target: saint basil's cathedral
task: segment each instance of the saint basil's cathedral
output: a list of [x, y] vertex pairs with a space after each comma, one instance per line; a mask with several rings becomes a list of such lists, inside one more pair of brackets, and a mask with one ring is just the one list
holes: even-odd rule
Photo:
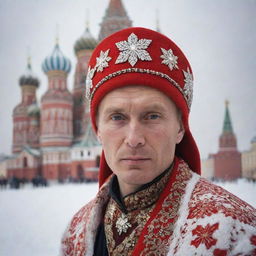
[[[101, 147], [92, 129], [90, 119], [88, 102], [85, 98], [85, 83], [89, 59], [98, 42], [116, 31], [132, 26], [132, 22], [128, 16], [121, 0], [110, 0], [101, 24], [98, 41], [91, 35], [88, 25], [82, 37], [75, 42], [74, 49], [77, 59], [72, 92], [68, 91], [67, 78], [71, 68], [71, 62], [62, 52], [57, 41], [51, 54], [45, 58], [42, 64], [42, 70], [48, 78], [48, 88], [41, 98], [40, 108], [36, 96], [36, 91], [39, 86], [39, 81], [33, 73], [30, 61], [28, 61], [26, 73], [20, 77], [19, 83], [22, 94], [21, 102], [13, 109], [13, 139], [12, 148], [13, 156], [7, 159], [7, 178], [15, 177], [21, 179], [31, 180], [36, 177], [42, 177], [48, 180], [58, 180], [62, 181], [68, 179], [78, 180], [97, 181], [101, 151]], [[214, 178], [225, 180], [231, 180], [243, 177], [256, 180], [256, 137], [253, 138], [251, 150], [241, 153], [237, 149], [236, 137], [233, 131], [228, 105], [227, 103], [222, 133], [219, 139], [219, 151], [215, 154], [210, 154], [207, 160], [202, 160], [202, 176], [209, 178]]]
[[[36, 95], [37, 88], [39, 87], [39, 81], [33, 73], [30, 61], [28, 61], [26, 73], [20, 77], [19, 82], [22, 96], [21, 101], [13, 110], [13, 136], [12, 149], [13, 155], [8, 161], [8, 167], [7, 172], [9, 178], [14, 177], [30, 180], [38, 176], [43, 177], [48, 180], [83, 179], [93, 181], [97, 181], [98, 177], [98, 170], [101, 152], [101, 147], [91, 127], [90, 120], [88, 103], [84, 96], [85, 92], [85, 83], [89, 59], [98, 42], [91, 34], [88, 25], [83, 35], [75, 42], [74, 49], [77, 59], [72, 93], [68, 89], [67, 82], [67, 78], [71, 69], [71, 62], [62, 52], [60, 46], [57, 41], [51, 54], [45, 58], [42, 64], [42, 70], [48, 78], [48, 88], [41, 98], [41, 107], [39, 107]], [[132, 26], [132, 23], [127, 14], [121, 0], [110, 0], [102, 22], [98, 39], [100, 41], [109, 35], [119, 30]]]

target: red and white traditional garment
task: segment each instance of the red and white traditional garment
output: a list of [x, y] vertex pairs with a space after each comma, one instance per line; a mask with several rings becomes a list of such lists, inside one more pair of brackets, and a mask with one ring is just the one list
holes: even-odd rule
[[[191, 171], [186, 163], [182, 160], [176, 158], [169, 180], [149, 214], [149, 216], [143, 229], [140, 229], [140, 234], [130, 253], [128, 254], [111, 254], [114, 255], [128, 255], [159, 256], [163, 255], [176, 256], [196, 255], [207, 256], [256, 256], [256, 210], [245, 202], [220, 187], [213, 184]], [[67, 256], [93, 256], [94, 244], [97, 230], [102, 218], [102, 213], [109, 201], [109, 179], [101, 188], [95, 198], [78, 212], [73, 218], [64, 235], [62, 242], [61, 254]]]

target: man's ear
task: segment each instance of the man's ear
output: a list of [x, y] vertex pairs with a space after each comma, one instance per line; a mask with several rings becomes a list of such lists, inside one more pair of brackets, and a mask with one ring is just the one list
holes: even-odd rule
[[180, 122], [180, 127], [178, 133], [177, 132], [177, 137], [176, 144], [179, 144], [182, 140], [184, 136], [185, 132], [185, 130], [182, 122]]

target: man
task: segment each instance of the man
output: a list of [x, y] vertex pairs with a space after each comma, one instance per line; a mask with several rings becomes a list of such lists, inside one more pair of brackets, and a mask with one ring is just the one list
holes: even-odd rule
[[94, 51], [90, 59], [86, 94], [90, 102], [92, 123], [103, 148], [99, 177], [100, 188], [96, 197], [78, 212], [73, 218], [62, 240], [62, 255], [181, 255], [213, 255], [217, 256], [240, 255], [256, 255], [256, 212], [252, 207], [228, 192], [200, 177], [200, 159], [198, 149], [189, 129], [188, 118], [192, 100], [193, 82], [192, 70], [187, 59], [178, 47], [168, 38], [157, 32], [142, 28], [128, 28], [112, 35], [101, 42]]

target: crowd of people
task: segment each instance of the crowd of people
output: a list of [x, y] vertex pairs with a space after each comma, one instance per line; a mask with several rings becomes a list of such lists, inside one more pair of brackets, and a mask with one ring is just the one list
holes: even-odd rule
[[46, 179], [41, 176], [37, 176], [35, 177], [31, 180], [29, 180], [25, 178], [21, 178], [15, 177], [15, 176], [11, 178], [7, 178], [3, 176], [0, 176], [0, 188], [2, 189], [9, 188], [14, 189], [18, 189], [23, 187], [27, 184], [32, 184], [34, 188], [35, 187], [44, 187], [48, 186], [48, 183]]
[[[45, 187], [49, 186], [49, 181], [43, 177], [39, 175], [33, 178], [34, 179], [29, 180], [25, 178], [20, 178], [16, 177], [8, 178], [4, 176], [0, 176], [0, 189], [7, 189], [5, 188], [18, 189], [22, 188], [27, 184], [32, 184], [33, 187]], [[60, 184], [71, 183], [82, 183], [99, 182], [96, 180], [88, 179], [84, 177], [75, 178], [73, 177], [69, 177], [66, 179], [59, 179], [56, 181], [52, 181], [55, 182], [56, 182]]]

